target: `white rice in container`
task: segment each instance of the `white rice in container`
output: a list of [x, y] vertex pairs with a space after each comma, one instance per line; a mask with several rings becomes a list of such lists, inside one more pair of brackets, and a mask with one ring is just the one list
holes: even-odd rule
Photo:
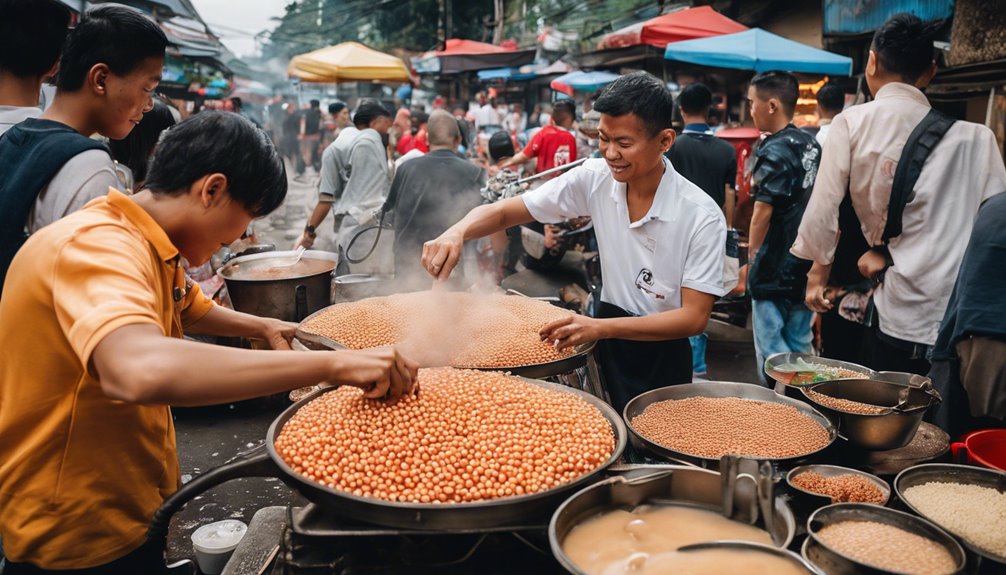
[[904, 492], [905, 499], [922, 514], [934, 522], [977, 547], [992, 554], [1006, 557], [1006, 494], [988, 487], [950, 482], [938, 482], [934, 481], [908, 488]]

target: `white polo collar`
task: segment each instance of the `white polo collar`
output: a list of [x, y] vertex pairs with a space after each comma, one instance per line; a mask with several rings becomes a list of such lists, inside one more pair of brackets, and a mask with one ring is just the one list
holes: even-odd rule
[[[638, 221], [630, 222], [629, 228], [639, 227], [651, 221], [659, 220], [668, 222], [672, 222], [676, 219], [672, 207], [672, 199], [677, 190], [677, 175], [671, 163], [667, 158], [662, 156], [664, 167], [664, 172], [660, 181], [654, 198], [650, 208], [646, 215]], [[614, 181], [611, 192], [611, 198], [620, 207], [620, 211], [625, 213], [625, 219], [628, 219], [628, 209], [625, 199], [627, 187], [625, 183]]]

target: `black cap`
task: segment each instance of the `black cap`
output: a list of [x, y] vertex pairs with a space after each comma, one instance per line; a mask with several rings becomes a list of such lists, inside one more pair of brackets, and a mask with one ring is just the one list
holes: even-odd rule
[[369, 125], [372, 120], [381, 116], [391, 117], [391, 113], [377, 100], [372, 98], [365, 98], [360, 101], [353, 116], [354, 123], [357, 127]]
[[494, 162], [498, 161], [503, 158], [515, 156], [515, 151], [512, 139], [508, 133], [504, 131], [498, 131], [491, 136], [488, 145], [489, 155]]

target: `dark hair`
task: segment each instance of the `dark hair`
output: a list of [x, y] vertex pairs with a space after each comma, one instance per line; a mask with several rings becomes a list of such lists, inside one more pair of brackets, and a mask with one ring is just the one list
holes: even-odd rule
[[57, 84], [59, 90], [73, 92], [81, 88], [90, 69], [98, 63], [105, 63], [113, 73], [119, 76], [127, 75], [145, 60], [152, 57], [163, 57], [167, 43], [166, 35], [155, 23], [135, 9], [116, 4], [103, 4], [87, 11], [85, 17], [68, 36], [61, 58]]
[[135, 182], [141, 182], [146, 179], [150, 157], [162, 132], [176, 124], [175, 119], [167, 105], [155, 99], [153, 108], [144, 114], [142, 119], [136, 127], [122, 140], [112, 140], [108, 142], [112, 157], [118, 162], [125, 165], [132, 171]]
[[575, 119], [575, 101], [565, 99], [557, 101], [553, 105], [553, 110], [552, 115], [554, 119], [557, 116], [566, 117]]
[[236, 111], [242, 109], [243, 105], [243, 100], [239, 97], [232, 97], [229, 99], [233, 107]]
[[708, 87], [700, 83], [693, 83], [685, 87], [678, 96], [678, 105], [682, 112], [692, 115], [700, 115], [704, 117], [708, 115], [709, 109], [712, 103], [712, 94]]
[[515, 156], [515, 151], [512, 139], [509, 134], [504, 131], [498, 131], [491, 136], [488, 143], [488, 149], [489, 155], [493, 162], [497, 162], [503, 158]]
[[641, 71], [620, 77], [603, 89], [594, 104], [593, 109], [600, 113], [612, 116], [620, 116], [631, 113], [639, 117], [650, 133], [654, 135], [672, 126], [673, 104], [673, 97], [665, 84], [651, 74]]
[[24, 78], [41, 76], [47, 73], [57, 61], [67, 36], [70, 13], [66, 6], [55, 0], [0, 0], [0, 70], [5, 70], [18, 77]]
[[794, 113], [799, 95], [799, 82], [793, 74], [783, 71], [773, 70], [760, 73], [753, 77], [749, 84], [754, 86], [759, 97], [765, 100], [775, 97], [781, 102], [784, 112], [791, 117]]
[[151, 158], [145, 187], [156, 193], [174, 194], [183, 192], [199, 178], [214, 173], [221, 173], [227, 177], [229, 195], [244, 206], [255, 217], [261, 217], [275, 210], [283, 201], [287, 192], [287, 179], [283, 161], [268, 136], [245, 117], [231, 112], [206, 111], [195, 115], [164, 132]]
[[319, 108], [320, 106], [320, 101], [316, 99], [311, 99], [309, 102], [310, 107], [313, 108]]
[[341, 101], [337, 101], [328, 105], [328, 112], [333, 115], [340, 113], [343, 109], [347, 108], [347, 104]]
[[373, 98], [365, 98], [360, 100], [353, 116], [354, 125], [358, 128], [363, 129], [367, 128], [373, 119], [383, 116], [391, 117], [391, 113], [377, 100]]
[[817, 91], [816, 98], [819, 106], [824, 110], [836, 113], [841, 112], [844, 107], [845, 95], [842, 89], [836, 84], [832, 82], [828, 82]]
[[944, 24], [943, 20], [925, 24], [915, 14], [899, 13], [889, 18], [875, 33], [871, 47], [884, 70], [899, 76], [908, 83], [913, 83], [927, 71], [934, 62], [934, 40]]

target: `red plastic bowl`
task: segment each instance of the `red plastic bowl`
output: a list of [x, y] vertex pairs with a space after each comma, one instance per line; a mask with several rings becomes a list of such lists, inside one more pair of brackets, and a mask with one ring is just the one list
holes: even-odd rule
[[955, 442], [951, 444], [951, 448], [954, 460], [956, 461], [1002, 471], [1006, 471], [1006, 429], [987, 429], [972, 432], [962, 437], [963, 442]]

